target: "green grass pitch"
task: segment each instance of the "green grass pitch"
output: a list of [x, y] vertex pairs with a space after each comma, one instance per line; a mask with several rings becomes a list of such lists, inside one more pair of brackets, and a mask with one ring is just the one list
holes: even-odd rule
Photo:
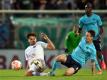
[[[103, 74], [101, 75], [94, 75], [94, 76], [91, 74], [91, 70], [89, 69], [83, 69], [78, 72], [78, 73], [72, 76], [63, 76], [63, 72], [64, 74], [65, 69], [57, 69], [56, 72], [56, 76], [36, 76], [28, 77], [24, 76], [25, 72], [25, 70], [17, 70], [19, 71], [11, 70], [0, 70], [0, 80], [107, 80], [107, 71], [103, 71]], [[50, 71], [51, 70], [47, 70], [46, 72]]]

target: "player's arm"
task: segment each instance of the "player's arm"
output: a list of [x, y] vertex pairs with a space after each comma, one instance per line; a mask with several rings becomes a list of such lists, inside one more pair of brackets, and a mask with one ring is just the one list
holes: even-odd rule
[[102, 74], [102, 71], [100, 67], [96, 58], [92, 60], [91, 59], [92, 65], [92, 74], [95, 74], [96, 72], [96, 67], [98, 72], [96, 73], [98, 74]]
[[103, 31], [104, 33], [103, 26], [100, 26], [100, 27], [99, 31], [100, 29], [99, 35], [97, 40], [100, 42], [102, 40], [103, 36]]
[[100, 17], [101, 16], [98, 16], [97, 21], [97, 23], [100, 29], [100, 35], [102, 35], [103, 31], [102, 21]]
[[100, 35], [102, 35], [104, 31], [103, 26], [100, 26]]
[[96, 50], [94, 51], [90, 48], [91, 49], [87, 49], [87, 53], [91, 53], [90, 60], [91, 58], [91, 70], [93, 75], [95, 75], [96, 71], [96, 61], [95, 63], [96, 57]]
[[82, 20], [82, 18], [80, 18], [79, 21], [79, 26], [78, 33], [80, 34], [82, 30], [84, 24]]
[[93, 51], [91, 57], [92, 69], [92, 74], [95, 74], [96, 72], [96, 67], [98, 71], [101, 71], [101, 69], [96, 58], [96, 51]]
[[46, 40], [47, 42], [47, 48], [53, 50], [55, 49], [55, 47], [53, 43], [48, 37], [46, 34], [42, 33], [41, 34], [42, 38]]

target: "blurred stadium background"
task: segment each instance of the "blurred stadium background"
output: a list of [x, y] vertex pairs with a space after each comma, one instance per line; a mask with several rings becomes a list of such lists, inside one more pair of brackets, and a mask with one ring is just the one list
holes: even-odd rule
[[61, 50], [64, 48], [64, 40], [65, 36], [70, 29], [75, 25], [78, 25], [78, 20], [80, 17], [80, 16], [84, 14], [84, 6], [87, 2], [88, 1], [92, 3], [94, 7], [95, 11], [94, 12], [100, 15], [103, 21], [104, 29], [104, 34], [102, 40], [102, 44], [103, 44], [102, 48], [103, 50], [102, 52], [104, 56], [106, 63], [107, 63], [107, 21], [107, 0], [0, 0], [0, 69], [9, 69], [11, 61], [15, 59], [20, 59], [23, 64], [23, 68], [26, 65], [24, 57], [24, 50], [28, 45], [26, 37], [27, 33], [32, 32], [33, 32], [37, 33], [38, 39], [39, 40], [40, 40], [39, 35], [40, 32], [43, 32], [47, 34], [54, 43], [56, 47], [56, 50], [54, 51], [50, 51], [46, 50], [45, 53], [47, 53], [45, 56], [48, 67], [51, 68], [51, 62], [55, 55], [64, 51]]

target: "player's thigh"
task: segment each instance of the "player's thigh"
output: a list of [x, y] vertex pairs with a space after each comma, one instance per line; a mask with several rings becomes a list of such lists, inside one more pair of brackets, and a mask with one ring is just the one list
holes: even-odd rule
[[75, 73], [75, 69], [72, 67], [71, 67], [66, 70], [64, 75], [66, 76], [70, 76], [74, 74]]
[[55, 59], [60, 62], [66, 62], [67, 58], [68, 57], [64, 54], [60, 54], [62, 55], [58, 55]]

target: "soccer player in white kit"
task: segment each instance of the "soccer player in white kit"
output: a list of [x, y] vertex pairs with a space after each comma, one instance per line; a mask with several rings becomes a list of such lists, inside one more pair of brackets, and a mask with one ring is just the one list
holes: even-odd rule
[[40, 60], [41, 64], [45, 67], [44, 54], [44, 48], [51, 49], [49, 50], [54, 50], [55, 48], [54, 44], [52, 42], [48, 37], [46, 34], [42, 33], [41, 32], [41, 37], [45, 40], [46, 40], [47, 43], [41, 41], [37, 41], [36, 35], [33, 33], [29, 33], [27, 36], [28, 41], [30, 45], [25, 49], [25, 58], [27, 62], [27, 69], [26, 76], [31, 76], [35, 75], [38, 76], [42, 76], [47, 75], [47, 73], [43, 73], [43, 70], [38, 70], [40, 71], [37, 70], [38, 66], [34, 63], [33, 62], [33, 61], [38, 60]]

